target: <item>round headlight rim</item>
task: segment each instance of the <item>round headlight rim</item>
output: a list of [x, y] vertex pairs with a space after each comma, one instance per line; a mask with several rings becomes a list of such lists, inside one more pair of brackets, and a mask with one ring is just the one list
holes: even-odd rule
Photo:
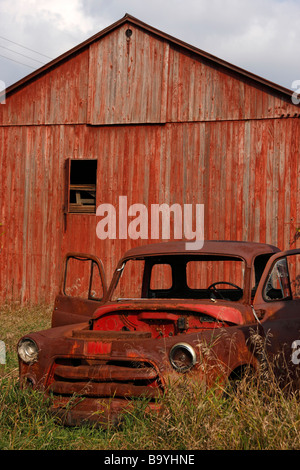
[[[169, 353], [169, 359], [172, 366], [177, 372], [184, 373], [189, 371], [193, 368], [197, 361], [196, 353], [194, 349], [189, 343], [183, 342], [179, 342], [172, 346]], [[188, 351], [191, 357], [191, 362], [188, 366], [184, 366], [178, 367], [173, 358], [174, 353], [181, 348], [187, 351]]]
[[[38, 361], [39, 348], [35, 340], [29, 337], [24, 337], [19, 341], [17, 349], [18, 351], [18, 355], [22, 361], [26, 364], [31, 364]], [[24, 348], [26, 343], [30, 343], [34, 346], [35, 350], [31, 357], [28, 354], [26, 357], [26, 353]], [[23, 349], [20, 348], [24, 347], [23, 348]]]

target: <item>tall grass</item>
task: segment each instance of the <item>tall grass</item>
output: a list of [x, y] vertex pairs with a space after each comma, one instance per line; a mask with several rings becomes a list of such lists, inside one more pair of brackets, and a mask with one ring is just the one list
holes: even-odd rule
[[17, 369], [16, 344], [20, 336], [28, 331], [49, 327], [52, 310], [43, 308], [5, 308], [0, 309], [0, 338], [6, 342], [8, 360], [0, 378], [0, 449], [73, 450], [103, 449], [108, 450], [215, 450], [285, 450], [300, 449], [300, 403], [297, 395], [292, 393], [284, 393], [272, 376], [265, 371], [257, 377], [244, 377], [237, 386], [224, 390], [217, 386], [215, 390], [204, 391], [199, 385], [188, 380], [188, 376], [184, 376], [180, 382], [173, 384], [162, 399], [162, 411], [156, 414], [147, 412], [147, 400], [136, 400], [134, 409], [124, 415], [124, 419], [120, 427], [112, 427], [105, 430], [89, 426], [71, 428], [63, 427], [48, 414], [48, 404], [40, 391], [19, 390]]
[[22, 336], [30, 332], [42, 330], [51, 327], [51, 320], [52, 308], [48, 306], [42, 305], [31, 307], [32, 306], [21, 307], [17, 302], [16, 304], [2, 305], [0, 307], [0, 340], [4, 341], [6, 348], [6, 356], [7, 366], [9, 370], [17, 367], [17, 360], [16, 349], [18, 341]]
[[147, 432], [162, 448], [219, 450], [282, 449], [300, 449], [300, 406], [296, 396], [292, 394], [287, 396], [273, 384], [272, 390], [266, 385], [261, 384], [257, 387], [257, 383], [252, 377], [248, 383], [245, 377], [237, 388], [233, 388], [222, 394], [217, 386], [215, 390], [205, 391], [197, 386], [193, 387], [187, 382], [185, 390], [172, 388], [164, 399], [165, 407], [165, 414], [157, 417], [151, 416], [145, 428]]

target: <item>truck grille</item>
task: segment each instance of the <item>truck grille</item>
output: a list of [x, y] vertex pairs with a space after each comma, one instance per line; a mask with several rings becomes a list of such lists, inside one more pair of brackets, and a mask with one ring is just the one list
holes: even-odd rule
[[56, 360], [54, 366], [49, 391], [54, 395], [67, 396], [71, 396], [75, 394], [83, 397], [104, 398], [110, 397], [117, 398], [126, 398], [144, 396], [151, 398], [159, 397], [161, 391], [158, 373], [152, 365], [144, 362], [120, 361], [90, 361], [75, 359]]

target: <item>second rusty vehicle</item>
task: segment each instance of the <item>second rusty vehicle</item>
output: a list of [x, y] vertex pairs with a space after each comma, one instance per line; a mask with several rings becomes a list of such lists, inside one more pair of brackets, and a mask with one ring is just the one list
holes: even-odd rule
[[[282, 352], [288, 371], [279, 364], [276, 371], [284, 381], [291, 380], [297, 388], [298, 348], [300, 337], [300, 250], [280, 251], [277, 247], [258, 243], [223, 241], [205, 241], [201, 250], [186, 250], [185, 241], [148, 245], [132, 249], [120, 260], [108, 291], [101, 261], [94, 256], [72, 253], [67, 255], [61, 290], [56, 300], [50, 329], [25, 335], [18, 344], [20, 384], [41, 389], [52, 399], [52, 409], [66, 424], [76, 425], [86, 421], [100, 423], [117, 422], [126, 408], [130, 406], [132, 398], [146, 396], [149, 400], [149, 409], [159, 407], [159, 399], [169, 384], [185, 374], [190, 380], [203, 382], [209, 387], [219, 380], [227, 382], [249, 368], [258, 369], [260, 358], [251, 339], [253, 332], [266, 342], [266, 353], [270, 360]], [[74, 263], [82, 264], [82, 271], [74, 267]]]

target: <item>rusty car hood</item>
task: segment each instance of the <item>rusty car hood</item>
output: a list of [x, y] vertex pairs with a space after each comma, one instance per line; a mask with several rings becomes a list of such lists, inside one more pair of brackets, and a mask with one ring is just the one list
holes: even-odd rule
[[209, 300], [204, 300], [199, 303], [199, 301], [187, 300], [168, 299], [168, 301], [162, 300], [156, 300], [142, 299], [138, 301], [128, 300], [120, 302], [110, 302], [97, 309], [92, 316], [91, 323], [93, 323], [105, 315], [122, 313], [126, 311], [155, 312], [165, 312], [182, 314], [186, 313], [193, 314], [196, 316], [202, 314], [208, 315], [217, 321], [229, 323], [238, 325], [245, 324], [247, 315], [245, 316], [247, 310], [246, 306], [240, 303], [224, 301], [217, 301], [213, 303]]

